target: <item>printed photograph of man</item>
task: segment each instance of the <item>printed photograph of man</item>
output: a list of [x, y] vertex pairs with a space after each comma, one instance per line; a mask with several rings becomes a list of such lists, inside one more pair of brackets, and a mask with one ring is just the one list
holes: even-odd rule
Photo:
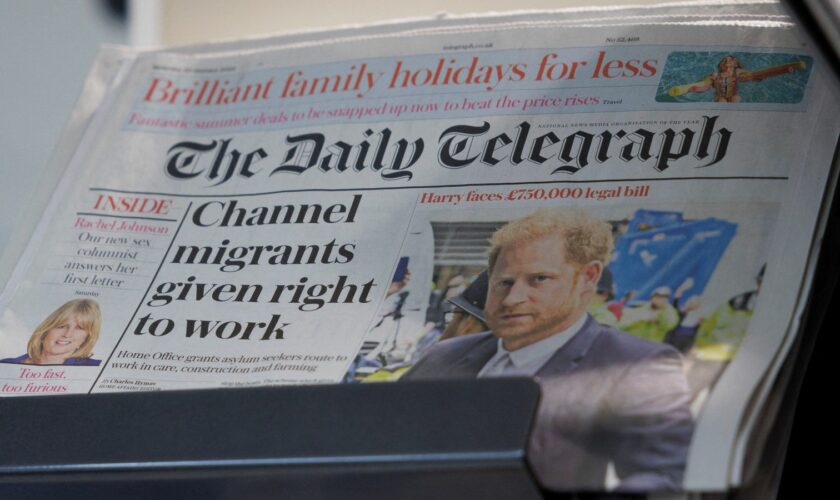
[[[597, 322], [586, 312], [614, 246], [610, 225], [576, 209], [543, 209], [500, 227], [491, 237], [488, 262], [489, 283], [484, 312], [489, 331], [450, 339], [434, 345], [400, 380], [439, 379], [461, 377], [534, 376], [542, 388], [542, 397], [528, 452], [528, 460], [542, 485], [553, 490], [601, 490], [608, 485], [608, 468], [618, 481], [618, 491], [655, 491], [680, 489], [693, 425], [689, 406], [689, 391], [679, 353], [670, 346], [647, 341]], [[501, 412], [505, 401], [499, 401]]]
[[98, 366], [102, 360], [92, 358], [93, 348], [99, 339], [101, 320], [100, 308], [97, 302], [91, 299], [75, 299], [67, 302], [54, 311], [36, 327], [28, 342], [26, 354], [17, 357], [2, 359], [0, 362], [42, 365], [59, 365]]

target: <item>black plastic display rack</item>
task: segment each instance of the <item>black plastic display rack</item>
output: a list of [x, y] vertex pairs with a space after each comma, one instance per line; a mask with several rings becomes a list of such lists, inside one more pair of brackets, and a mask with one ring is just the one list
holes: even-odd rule
[[264, 498], [338, 499], [535, 499], [544, 498], [525, 462], [525, 446], [539, 397], [539, 386], [529, 378], [461, 381], [285, 387], [80, 395], [0, 399], [0, 498], [123, 499], [257, 499]]

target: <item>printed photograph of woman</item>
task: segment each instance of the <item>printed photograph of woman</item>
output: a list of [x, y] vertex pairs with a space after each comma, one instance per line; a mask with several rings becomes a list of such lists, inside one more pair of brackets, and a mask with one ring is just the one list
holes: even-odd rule
[[101, 314], [99, 304], [91, 299], [75, 299], [67, 302], [54, 311], [36, 327], [29, 340], [26, 354], [17, 357], [2, 359], [0, 362], [39, 365], [98, 366], [102, 361], [92, 357], [94, 347], [99, 338], [101, 321]]

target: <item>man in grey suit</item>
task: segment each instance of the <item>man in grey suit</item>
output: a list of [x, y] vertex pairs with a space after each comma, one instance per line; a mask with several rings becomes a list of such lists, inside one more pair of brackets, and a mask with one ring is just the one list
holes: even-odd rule
[[613, 246], [610, 226], [578, 210], [544, 209], [501, 227], [490, 240], [488, 294], [484, 310], [490, 331], [447, 340], [435, 345], [401, 380], [437, 379], [457, 377], [534, 376], [541, 386], [542, 397], [528, 451], [529, 462], [543, 486], [553, 490], [604, 490], [606, 483], [608, 465], [612, 463], [621, 491], [656, 491], [680, 489], [693, 425], [687, 385], [679, 353], [669, 346], [648, 342], [596, 322], [585, 312]]

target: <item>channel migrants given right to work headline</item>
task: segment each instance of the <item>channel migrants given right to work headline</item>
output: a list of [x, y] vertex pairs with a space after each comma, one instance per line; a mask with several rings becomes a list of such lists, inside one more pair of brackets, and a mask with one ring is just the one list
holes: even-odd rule
[[515, 376], [535, 376], [543, 392], [527, 460], [548, 489], [718, 490], [743, 480], [744, 447], [774, 379], [799, 333], [798, 324], [810, 281], [837, 131], [837, 94], [828, 88], [814, 55], [774, 6], [759, 3], [534, 13], [419, 21], [159, 51], [102, 50], [52, 164], [54, 186], [37, 223], [14, 241], [4, 256], [0, 325], [0, 395], [14, 396], [201, 388]]

